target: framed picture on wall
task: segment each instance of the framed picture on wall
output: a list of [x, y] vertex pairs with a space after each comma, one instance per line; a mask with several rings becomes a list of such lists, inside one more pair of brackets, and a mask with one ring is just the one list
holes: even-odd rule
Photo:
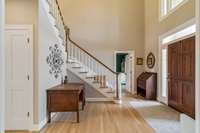
[[137, 65], [143, 65], [143, 58], [137, 58]]

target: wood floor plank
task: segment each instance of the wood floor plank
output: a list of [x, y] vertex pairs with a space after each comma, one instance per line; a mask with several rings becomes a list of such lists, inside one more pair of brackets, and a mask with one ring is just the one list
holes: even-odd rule
[[[53, 119], [51, 124], [47, 124], [39, 133], [155, 133], [155, 132], [138, 113], [138, 112], [134, 110], [132, 106], [127, 102], [123, 102], [123, 104], [121, 105], [106, 102], [104, 103], [98, 102], [100, 103], [87, 103], [85, 110], [80, 112], [80, 124], [76, 123], [76, 117], [75, 113], [58, 113]], [[5, 132], [8, 133], [27, 133], [25, 132]]]

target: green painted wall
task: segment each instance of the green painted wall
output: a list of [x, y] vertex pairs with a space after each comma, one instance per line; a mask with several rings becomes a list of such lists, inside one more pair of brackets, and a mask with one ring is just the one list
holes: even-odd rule
[[122, 62], [126, 61], [125, 60], [126, 55], [127, 55], [129, 54], [119, 53], [116, 55], [116, 71], [119, 72], [123, 72], [122, 69], [122, 64], [121, 66]]

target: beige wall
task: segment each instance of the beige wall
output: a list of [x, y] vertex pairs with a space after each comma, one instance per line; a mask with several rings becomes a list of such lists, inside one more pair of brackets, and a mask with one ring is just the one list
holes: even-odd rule
[[35, 63], [34, 70], [34, 119], [35, 123], [38, 122], [38, 85], [37, 87], [38, 82], [37, 79], [38, 75], [37, 65], [36, 65], [38, 61], [38, 45], [37, 47], [38, 41], [37, 43], [38, 37], [38, 0], [6, 0], [6, 24], [30, 24], [34, 26], [33, 30], [34, 34], [34, 65]]
[[183, 23], [195, 17], [195, 0], [188, 0], [188, 2], [176, 10], [176, 11], [160, 22], [159, 21], [159, 0], [145, 0], [145, 57], [147, 56], [149, 52], [153, 52], [155, 54], [156, 58], [156, 66], [152, 69], [151, 70], [146, 67], [146, 70], [149, 71], [158, 72], [158, 48], [159, 36], [174, 28]]
[[[71, 30], [71, 38], [84, 48], [90, 52], [103, 62], [110, 67], [114, 69], [114, 51], [121, 50], [134, 50], [136, 54], [136, 57], [143, 57], [144, 53], [144, 0], [128, 0], [124, 1], [120, 0], [59, 0], [60, 5], [63, 13], [65, 21], [67, 25]], [[143, 71], [143, 66], [136, 66], [136, 76]]]
[[6, 0], [6, 23], [9, 24], [37, 24], [37, 15], [38, 17], [37, 10], [38, 6], [37, 4], [37, 0]]

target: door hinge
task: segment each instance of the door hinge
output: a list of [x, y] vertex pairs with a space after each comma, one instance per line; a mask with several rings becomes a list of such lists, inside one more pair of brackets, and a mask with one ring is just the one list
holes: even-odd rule
[[30, 43], [30, 38], [27, 38], [27, 42]]
[[27, 74], [27, 79], [30, 80], [30, 76], [28, 75]]
[[27, 117], [30, 117], [30, 112], [28, 112], [27, 115]]

